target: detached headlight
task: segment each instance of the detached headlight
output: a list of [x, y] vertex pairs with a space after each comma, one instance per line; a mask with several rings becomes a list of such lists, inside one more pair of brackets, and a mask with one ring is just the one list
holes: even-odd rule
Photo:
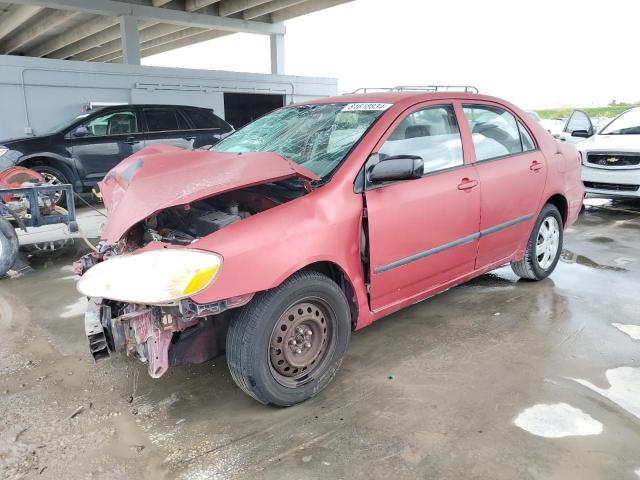
[[203, 290], [213, 282], [219, 271], [223, 260], [218, 254], [186, 249], [164, 249], [145, 252], [138, 254], [112, 258], [94, 266], [81, 277], [77, 284], [78, 292], [90, 297], [99, 297], [131, 303], [154, 304], [172, 302], [195, 294]]

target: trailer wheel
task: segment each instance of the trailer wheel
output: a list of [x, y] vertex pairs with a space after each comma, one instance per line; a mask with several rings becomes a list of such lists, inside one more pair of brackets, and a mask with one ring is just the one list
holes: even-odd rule
[[14, 228], [5, 218], [0, 218], [0, 277], [4, 276], [14, 264], [18, 254], [18, 239]]

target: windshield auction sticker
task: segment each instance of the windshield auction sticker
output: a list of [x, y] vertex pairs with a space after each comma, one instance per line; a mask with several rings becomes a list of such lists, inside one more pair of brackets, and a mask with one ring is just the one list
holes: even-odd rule
[[350, 103], [345, 106], [342, 110], [343, 112], [354, 111], [382, 111], [386, 110], [392, 106], [392, 104], [386, 103]]

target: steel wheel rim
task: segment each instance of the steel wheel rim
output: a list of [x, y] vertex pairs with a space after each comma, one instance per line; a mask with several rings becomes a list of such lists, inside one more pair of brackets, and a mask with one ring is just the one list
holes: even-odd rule
[[[58, 185], [62, 184], [62, 183], [59, 178], [52, 174], [48, 172], [39, 172], [40, 174], [44, 179], [47, 184], [52, 185]], [[56, 203], [61, 199], [62, 195], [62, 191], [56, 191], [54, 195], [54, 202], [57, 202]]]
[[555, 260], [559, 248], [560, 236], [560, 228], [557, 219], [553, 216], [549, 216], [544, 219], [540, 226], [537, 237], [536, 246], [536, 259], [538, 264], [541, 269], [546, 270], [552, 265]]
[[277, 382], [284, 386], [291, 387], [297, 387], [303, 385], [312, 380], [315, 373], [321, 370], [329, 358], [334, 346], [335, 324], [334, 320], [335, 314], [329, 305], [323, 300], [319, 298], [306, 298], [292, 304], [279, 318], [272, 331], [269, 347], [268, 358], [271, 373]]

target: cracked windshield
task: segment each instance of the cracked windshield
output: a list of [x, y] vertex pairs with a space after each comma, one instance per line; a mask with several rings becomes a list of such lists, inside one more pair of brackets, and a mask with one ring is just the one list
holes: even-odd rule
[[343, 103], [339, 104], [305, 105], [280, 109], [255, 121], [213, 147], [212, 151], [225, 152], [274, 152], [308, 169], [323, 179], [329, 177], [376, 119], [391, 105], [388, 104]]

